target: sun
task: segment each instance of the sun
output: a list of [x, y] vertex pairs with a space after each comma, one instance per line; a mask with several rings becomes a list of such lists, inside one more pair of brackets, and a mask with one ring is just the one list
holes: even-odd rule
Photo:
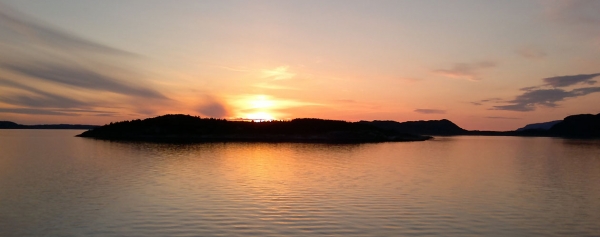
[[255, 98], [249, 101], [249, 103], [252, 107], [254, 109], [266, 109], [274, 106], [274, 102], [264, 95], [260, 95]]
[[274, 120], [276, 119], [274, 116], [267, 112], [254, 112], [256, 113], [252, 113], [246, 114], [245, 118], [253, 120]]
[[277, 107], [277, 101], [272, 99], [272, 97], [268, 95], [250, 95], [242, 97], [235, 103], [240, 110], [237, 114], [238, 114], [238, 118], [247, 119], [257, 121], [273, 120], [277, 119], [274, 111]]

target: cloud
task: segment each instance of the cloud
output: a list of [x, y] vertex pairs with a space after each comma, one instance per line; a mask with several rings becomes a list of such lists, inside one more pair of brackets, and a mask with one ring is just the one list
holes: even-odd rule
[[112, 92], [125, 95], [158, 99], [167, 99], [164, 95], [151, 89], [138, 86], [129, 85], [122, 83], [117, 79], [85, 68], [72, 65], [68, 66], [49, 63], [23, 64], [10, 64], [4, 63], [1, 67], [36, 79], [48, 82], [66, 85], [79, 88], [91, 90], [99, 90]]
[[495, 119], [506, 119], [513, 120], [520, 119], [522, 118], [511, 117], [495, 116], [489, 116], [484, 118]]
[[443, 76], [452, 78], [465, 79], [475, 81], [477, 81], [481, 79], [479, 76], [481, 70], [495, 67], [498, 65], [494, 62], [488, 61], [482, 61], [475, 63], [457, 63], [453, 65], [450, 69], [441, 69], [433, 70], [433, 73]]
[[271, 84], [267, 82], [263, 83], [259, 83], [252, 86], [265, 89], [280, 90], [300, 90], [297, 88], [290, 87], [286, 86], [278, 85]]
[[78, 50], [98, 52], [106, 54], [114, 54], [124, 56], [132, 56], [132, 53], [94, 42], [85, 39], [62, 31], [54, 28], [28, 16], [4, 4], [0, 3], [0, 32], [6, 37], [21, 39], [25, 39], [30, 41], [34, 41], [33, 43], [46, 45], [53, 47], [69, 50]]
[[527, 91], [512, 100], [508, 101], [508, 105], [493, 106], [493, 110], [498, 110], [519, 111], [523, 112], [530, 111], [534, 111], [538, 106], [551, 107], [556, 107], [558, 102], [564, 101], [565, 99], [579, 97], [593, 93], [600, 92], [600, 87], [589, 87], [585, 88], [580, 88], [569, 91], [561, 89], [539, 89]]
[[585, 84], [592, 85], [596, 83], [597, 82], [591, 79], [593, 79], [599, 76], [600, 76], [600, 73], [596, 73], [594, 74], [585, 74], [573, 75], [553, 77], [548, 78], [544, 78], [543, 81], [546, 82], [546, 85], [554, 87], [567, 87], [572, 85], [581, 84], [579, 83]]
[[262, 71], [262, 76], [263, 78], [267, 78], [273, 80], [281, 80], [290, 79], [297, 75], [288, 71], [289, 66], [281, 66], [274, 69], [267, 69]]
[[335, 101], [333, 102], [342, 103], [352, 104], [359, 103], [356, 100], [348, 99], [337, 99], [332, 101]]
[[413, 111], [419, 113], [424, 114], [446, 114], [446, 110], [430, 109], [416, 109]]
[[[0, 112], [11, 113], [53, 115], [70, 115], [92, 114], [104, 116], [111, 116], [118, 113], [109, 110], [121, 110], [128, 107], [133, 111], [144, 111], [151, 107], [163, 106], [174, 101], [151, 87], [147, 81], [137, 80], [127, 76], [145, 74], [134, 71], [136, 67], [126, 67], [134, 59], [139, 59], [138, 55], [74, 35], [22, 13], [0, 2], [0, 53], [0, 74], [6, 78], [0, 78], [0, 101], [5, 107]], [[119, 101], [113, 100], [111, 105], [103, 105], [105, 92], [115, 93], [127, 97]], [[75, 90], [89, 91], [84, 99], [76, 97], [68, 92]], [[95, 108], [105, 108], [110, 111], [98, 110]]]
[[478, 105], [476, 106], [483, 105], [484, 103], [491, 102], [498, 102], [503, 100], [500, 98], [488, 98], [490, 99], [485, 99], [477, 101], [471, 102], [470, 103], [474, 105]]
[[228, 113], [224, 105], [223, 105], [219, 103], [209, 103], [211, 104], [206, 104], [199, 107], [198, 111], [204, 115], [207, 116], [215, 118], [222, 118], [228, 115]]
[[248, 72], [249, 70], [250, 69], [242, 68], [233, 67], [223, 66], [215, 66], [215, 67], [229, 71], [238, 72]]
[[18, 114], [39, 115], [53, 115], [72, 116], [76, 116], [79, 114], [71, 113], [67, 113], [50, 110], [35, 108], [0, 108], [0, 113], [14, 113]]
[[552, 23], [566, 31], [565, 35], [572, 36], [583, 37], [590, 40], [593, 44], [600, 36], [600, 28], [597, 26], [600, 25], [600, 1], [594, 0], [546, 0], [542, 1], [539, 1], [545, 9], [545, 16], [550, 23]]
[[524, 46], [526, 47], [522, 47], [516, 50], [516, 53], [521, 56], [528, 59], [535, 59], [533, 60], [545, 58], [547, 55], [544, 51], [536, 47], [532, 46]]
[[542, 80], [545, 84], [520, 88], [521, 94], [510, 100], [504, 100], [500, 98], [494, 98], [472, 102], [471, 103], [475, 105], [481, 105], [487, 102], [502, 103], [504, 104], [491, 107], [492, 110], [497, 110], [518, 111], [522, 112], [533, 111], [540, 107], [557, 107], [559, 102], [561, 102], [567, 99], [585, 96], [593, 93], [600, 92], [600, 87], [583, 87], [570, 90], [564, 89], [563, 88], [581, 84], [588, 85], [592, 85], [596, 84], [595, 78], [600, 76], [600, 73], [586, 74], [571, 75], [543, 78]]
[[8, 80], [0, 78], [0, 87], [7, 87], [14, 88], [26, 91], [30, 94], [34, 94], [34, 96], [30, 95], [0, 95], [0, 101], [5, 103], [19, 106], [36, 107], [64, 108], [83, 107], [87, 107], [92, 106], [92, 104], [71, 98], [40, 90], [23, 84]]
[[199, 106], [198, 105], [197, 111], [203, 115], [206, 116], [214, 118], [223, 118], [229, 115], [230, 115], [230, 111], [228, 111], [227, 107], [225, 104], [218, 100], [210, 96], [206, 96], [206, 101]]
[[600, 2], [596, 0], [548, 0], [543, 2], [546, 7], [546, 12], [548, 16], [552, 19], [564, 22], [573, 24], [594, 25], [600, 24], [600, 14], [597, 13], [600, 12]]
[[528, 87], [521, 88], [518, 90], [525, 91], [529, 91], [537, 89], [543, 87], [541, 86], [532, 86]]

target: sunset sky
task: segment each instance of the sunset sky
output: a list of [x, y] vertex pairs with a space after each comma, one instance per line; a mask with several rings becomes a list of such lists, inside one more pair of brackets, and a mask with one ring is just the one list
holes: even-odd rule
[[568, 115], [600, 112], [600, 27], [600, 1], [507, 0], [503, 1], [482, 0], [356, 1], [250, 1], [60, 0], [0, 0], [0, 119], [25, 124], [56, 123], [101, 124], [129, 119], [146, 118], [169, 113], [182, 113], [205, 117], [283, 119], [302, 117], [348, 120], [429, 120], [446, 118], [466, 129], [493, 130], [513, 130], [526, 124], [561, 119]]

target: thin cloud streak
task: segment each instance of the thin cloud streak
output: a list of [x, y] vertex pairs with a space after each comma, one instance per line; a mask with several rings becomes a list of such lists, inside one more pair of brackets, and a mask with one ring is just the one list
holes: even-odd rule
[[156, 91], [147, 88], [134, 86], [121, 83], [118, 79], [110, 77], [82, 67], [68, 66], [46, 63], [38, 63], [36, 64], [5, 64], [1, 65], [2, 68], [44, 81], [66, 85], [89, 90], [103, 90], [125, 95], [135, 96], [147, 98], [162, 99], [168, 98]]
[[488, 116], [484, 118], [495, 119], [502, 119], [515, 120], [520, 119], [522, 118], [512, 117], [496, 116]]
[[479, 75], [482, 70], [496, 67], [498, 65], [494, 62], [488, 61], [483, 61], [475, 63], [457, 63], [453, 65], [450, 69], [441, 69], [433, 70], [432, 72], [438, 75], [453, 78], [461, 79], [465, 79], [473, 81], [477, 81], [481, 80]]
[[12, 113], [17, 114], [38, 115], [50, 115], [71, 116], [78, 116], [78, 114], [72, 113], [65, 113], [52, 110], [41, 109], [35, 108], [0, 108], [0, 113]]
[[4, 95], [0, 96], [0, 102], [19, 106], [36, 107], [63, 108], [84, 108], [93, 106], [93, 104], [86, 102], [44, 91], [12, 81], [0, 78], [0, 86], [14, 88], [18, 89], [23, 90], [36, 95], [37, 96], [23, 95]]
[[432, 109], [415, 109], [414, 112], [424, 114], [446, 114], [446, 110]]
[[[526, 87], [518, 89], [523, 92], [512, 100], [505, 101], [493, 99], [488, 101], [508, 103], [509, 104], [493, 106], [490, 110], [500, 110], [526, 112], [533, 111], [540, 107], [549, 107], [551, 108], [558, 107], [558, 103], [567, 99], [585, 96], [593, 93], [600, 92], [600, 87], [585, 87], [568, 90], [563, 88], [581, 84], [588, 85], [593, 85], [597, 83], [594, 79], [600, 75], [600, 73], [596, 73], [594, 74], [585, 74], [571, 75], [543, 78], [544, 85]], [[475, 105], [482, 105], [487, 100], [480, 100], [482, 101], [470, 102]]]
[[105, 54], [115, 54], [121, 56], [134, 56], [135, 54], [108, 46], [87, 40], [82, 38], [62, 31], [54, 28], [32, 18], [4, 4], [0, 3], [0, 32], [13, 37], [23, 38], [54, 47], [70, 50], [80, 50], [97, 52]]
[[542, 50], [536, 47], [532, 46], [525, 46], [527, 47], [522, 47], [516, 50], [516, 53], [521, 56], [525, 58], [530, 59], [536, 60], [546, 58], [547, 54]]
[[288, 72], [289, 67], [287, 66], [281, 66], [274, 69], [267, 69], [262, 71], [263, 76], [261, 77], [273, 80], [282, 80], [289, 79], [293, 78], [296, 74], [289, 71]]
[[561, 89], [543, 89], [527, 91], [517, 97], [513, 100], [507, 101], [510, 105], [493, 106], [493, 110], [501, 110], [525, 112], [530, 111], [534, 111], [538, 106], [549, 107], [558, 107], [557, 103], [565, 100], [571, 98], [579, 97], [598, 92], [600, 92], [600, 87], [589, 87], [585, 88], [581, 88], [568, 91]]
[[593, 79], [599, 76], [600, 76], [600, 73], [596, 73], [594, 74], [584, 74], [565, 76], [552, 77], [548, 78], [544, 78], [543, 81], [546, 82], [546, 85], [554, 87], [566, 87], [578, 84], [582, 84], [593, 85], [597, 82], [591, 79]]

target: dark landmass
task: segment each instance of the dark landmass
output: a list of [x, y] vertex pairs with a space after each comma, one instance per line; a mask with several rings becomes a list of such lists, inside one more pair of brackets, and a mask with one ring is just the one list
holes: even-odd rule
[[534, 129], [548, 130], [556, 124], [563, 121], [564, 120], [556, 120], [554, 121], [539, 123], [529, 124], [523, 127], [516, 130], [514, 130], [518, 132], [527, 130]]
[[574, 138], [600, 138], [600, 114], [592, 115], [594, 114], [582, 114], [580, 115], [574, 115], [566, 117], [564, 120], [556, 124], [549, 129], [548, 132], [556, 136]]
[[359, 122], [352, 122], [306, 118], [287, 121], [266, 121], [262, 122], [230, 121], [222, 119], [203, 118], [186, 115], [164, 115], [158, 117], [141, 120], [123, 121], [106, 125], [89, 130], [76, 136], [110, 140], [169, 142], [201, 142], [224, 141], [255, 141], [278, 142], [312, 142], [335, 143], [354, 143], [400, 141], [424, 141], [433, 137], [409, 134], [381, 128]]
[[595, 115], [589, 114], [567, 116], [564, 120], [560, 120], [542, 123], [531, 124], [514, 131], [490, 131], [466, 130], [448, 120], [410, 121], [406, 122], [386, 121], [361, 121], [361, 123], [368, 124], [384, 129], [387, 129], [402, 133], [406, 133], [422, 135], [443, 136], [468, 135], [489, 136], [515, 136], [538, 137], [554, 137], [577, 138], [600, 138], [600, 114]]
[[399, 122], [393, 121], [382, 121], [376, 120], [371, 122], [365, 121], [361, 121], [360, 123], [372, 125], [379, 128], [391, 130], [402, 133], [425, 135], [466, 135], [470, 132], [458, 126], [449, 120], [444, 119], [442, 120], [416, 121]]
[[76, 130], [92, 129], [99, 126], [91, 125], [68, 124], [58, 124], [36, 125], [23, 125], [8, 121], [0, 121], [0, 129], [78, 129]]

